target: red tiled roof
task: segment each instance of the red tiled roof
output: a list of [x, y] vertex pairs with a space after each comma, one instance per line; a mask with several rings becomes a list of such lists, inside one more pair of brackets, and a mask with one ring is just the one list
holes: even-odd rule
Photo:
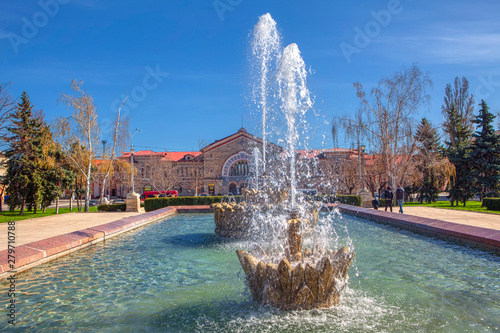
[[187, 154], [188, 155], [191, 155], [195, 157], [199, 156], [202, 153], [199, 151], [192, 151], [190, 152], [166, 152], [164, 153], [164, 157], [161, 159], [164, 160], [179, 161], [185, 158]]
[[[161, 160], [165, 160], [176, 161], [182, 160], [186, 155], [191, 155], [195, 157], [201, 154], [202, 153], [198, 151], [184, 152], [156, 152], [148, 150], [142, 150], [144, 151], [140, 151], [134, 152], [134, 156], [144, 156], [142, 157], [150, 156], [161, 156]], [[120, 158], [130, 158], [130, 152], [123, 152]]]

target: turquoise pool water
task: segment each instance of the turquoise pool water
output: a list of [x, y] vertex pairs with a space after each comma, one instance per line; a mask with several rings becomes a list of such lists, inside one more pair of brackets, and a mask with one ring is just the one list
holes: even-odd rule
[[[283, 312], [254, 304], [244, 284], [244, 276], [235, 253], [235, 249], [250, 246], [242, 242], [223, 239], [214, 234], [213, 214], [186, 214], [174, 217], [116, 237], [110, 240], [17, 275], [17, 288], [22, 294], [18, 297], [16, 330], [21, 331], [44, 332], [96, 331], [101, 332], [390, 332], [491, 332], [500, 330], [500, 257], [491, 253], [421, 236], [410, 232], [345, 216], [334, 220], [337, 228], [340, 246], [352, 242], [356, 255], [354, 264], [351, 268], [349, 286], [344, 292], [341, 304], [335, 308], [298, 312]], [[11, 329], [4, 315], [0, 329]], [[7, 291], [3, 282], [1, 293], [5, 304]]]

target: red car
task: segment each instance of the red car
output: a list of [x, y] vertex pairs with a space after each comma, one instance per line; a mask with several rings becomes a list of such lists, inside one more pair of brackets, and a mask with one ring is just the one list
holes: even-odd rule
[[170, 191], [146, 191], [141, 195], [140, 200], [143, 201], [147, 198], [164, 197], [177, 197], [178, 195], [178, 191], [174, 190]]

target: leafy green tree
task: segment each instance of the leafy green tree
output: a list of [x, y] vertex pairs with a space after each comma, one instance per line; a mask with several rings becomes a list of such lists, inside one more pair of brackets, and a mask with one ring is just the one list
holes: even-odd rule
[[446, 85], [444, 103], [442, 107], [442, 113], [444, 117], [443, 128], [446, 139], [446, 145], [445, 154], [449, 160], [455, 167], [455, 176], [451, 178], [450, 199], [452, 206], [460, 200], [465, 205], [467, 200], [473, 197], [475, 185], [474, 176], [472, 175], [469, 155], [471, 151], [470, 142], [473, 130], [473, 125], [474, 97], [469, 92], [469, 85], [468, 80], [463, 76], [461, 80], [456, 76], [453, 87], [451, 84]]
[[462, 113], [458, 112], [453, 103], [449, 111], [449, 122], [453, 125], [448, 129], [445, 128], [445, 133], [452, 136], [454, 141], [447, 141], [446, 144], [447, 145], [446, 154], [449, 160], [455, 167], [455, 177], [453, 177], [451, 187], [449, 191], [451, 204], [456, 203], [458, 206], [458, 201], [463, 202], [464, 206], [469, 199], [473, 197], [476, 186], [476, 182], [472, 170], [471, 159], [470, 161], [471, 147], [470, 140], [472, 136], [472, 132], [470, 128], [467, 120]]
[[470, 156], [473, 173], [477, 185], [477, 189], [481, 194], [481, 199], [485, 191], [495, 191], [499, 188], [500, 178], [500, 137], [496, 134], [492, 124], [496, 116], [489, 112], [486, 102], [482, 100], [480, 109], [478, 114], [472, 122], [477, 125], [477, 130], [473, 136], [474, 139]]
[[37, 185], [33, 186], [33, 180], [37, 181], [36, 176], [34, 172], [36, 156], [36, 151], [33, 150], [33, 140], [35, 136], [35, 128], [34, 120], [36, 116], [33, 111], [33, 107], [26, 92], [23, 92], [20, 101], [17, 106], [12, 115], [12, 126], [8, 128], [10, 135], [6, 138], [9, 146], [6, 152], [7, 168], [5, 179], [7, 186], [7, 191], [10, 195], [7, 202], [11, 211], [20, 207], [20, 215], [23, 215], [25, 206], [28, 200], [35, 198], [38, 192]]
[[50, 178], [51, 170], [54, 170], [55, 147], [49, 127], [45, 122], [41, 112], [34, 112], [31, 103], [27, 94], [23, 92], [21, 100], [12, 116], [12, 126], [8, 129], [11, 134], [8, 138], [9, 147], [6, 153], [7, 161], [6, 183], [8, 184], [7, 192], [11, 195], [8, 201], [11, 211], [19, 207], [21, 216], [24, 212], [24, 207], [34, 208], [35, 215], [39, 206], [47, 207], [43, 204], [52, 199], [47, 196], [47, 188], [52, 186]]

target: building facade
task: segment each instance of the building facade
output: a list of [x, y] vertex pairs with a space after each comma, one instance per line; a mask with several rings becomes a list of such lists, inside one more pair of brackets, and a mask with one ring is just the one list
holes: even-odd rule
[[[135, 192], [177, 190], [180, 196], [240, 194], [242, 189], [249, 186], [254, 149], [262, 150], [262, 139], [249, 133], [242, 128], [235, 133], [208, 145], [199, 151], [179, 152], [167, 152], [139, 151], [134, 153], [134, 187]], [[366, 172], [370, 173], [372, 162], [369, 155], [362, 155], [366, 164], [362, 164], [357, 150], [351, 149], [332, 148], [330, 149], [296, 150], [296, 156], [299, 161], [297, 172], [308, 177], [299, 177], [298, 188], [316, 189], [321, 193], [355, 193], [362, 188], [361, 167], [366, 167]], [[107, 182], [105, 195], [115, 197], [125, 197], [131, 190], [130, 168], [131, 160], [131, 152], [125, 152], [119, 157], [117, 166]], [[279, 156], [282, 160], [286, 159], [284, 149], [269, 142], [266, 151], [268, 156]], [[93, 197], [100, 197], [102, 184], [102, 175], [95, 173], [92, 192]], [[367, 175], [366, 182], [370, 179]]]

